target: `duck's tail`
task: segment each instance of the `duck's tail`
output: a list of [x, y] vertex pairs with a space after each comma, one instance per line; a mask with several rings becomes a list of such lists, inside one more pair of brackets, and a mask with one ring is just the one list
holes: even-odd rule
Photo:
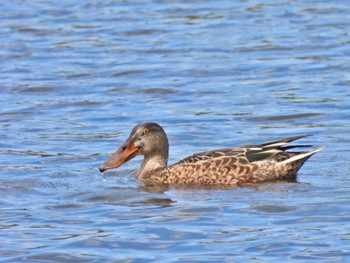
[[[251, 153], [248, 159], [251, 161], [261, 162], [262, 165], [266, 164], [264, 168], [264, 172], [259, 173], [259, 177], [261, 181], [266, 180], [283, 180], [285, 179], [290, 180], [294, 180], [298, 171], [309, 158], [316, 153], [322, 150], [323, 147], [316, 148], [310, 151], [293, 151], [291, 152], [287, 150], [298, 148], [312, 147], [309, 145], [289, 145], [289, 143], [305, 137], [309, 135], [302, 135], [300, 136], [296, 136], [276, 141], [266, 143], [259, 145], [256, 147], [256, 152]], [[251, 148], [254, 150], [255, 148]]]
[[281, 162], [281, 164], [287, 164], [295, 162], [297, 162], [301, 165], [300, 166], [309, 158], [316, 153], [322, 150], [323, 148], [322, 146], [308, 152], [301, 152], [297, 154], [296, 154], [289, 158]]

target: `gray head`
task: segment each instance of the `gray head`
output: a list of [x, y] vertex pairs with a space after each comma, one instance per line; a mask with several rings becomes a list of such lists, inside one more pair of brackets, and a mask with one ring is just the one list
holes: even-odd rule
[[169, 148], [168, 141], [167, 137], [163, 129], [159, 124], [151, 122], [147, 122], [142, 124], [135, 126], [131, 132], [129, 137], [115, 153], [101, 166], [98, 168], [101, 172], [121, 166], [121, 165], [139, 155], [144, 155], [145, 160], [155, 158], [159, 158], [163, 159], [166, 163], [168, 159], [168, 152]]

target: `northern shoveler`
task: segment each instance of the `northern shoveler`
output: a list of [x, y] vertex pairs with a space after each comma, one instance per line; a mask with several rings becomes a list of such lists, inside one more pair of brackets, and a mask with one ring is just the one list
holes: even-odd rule
[[157, 123], [147, 122], [134, 127], [129, 137], [119, 149], [102, 165], [98, 168], [101, 172], [118, 167], [140, 154], [145, 156], [138, 172], [137, 176], [144, 184], [191, 184], [214, 185], [234, 185], [238, 186], [243, 185], [256, 184], [270, 181], [289, 180], [294, 180], [298, 171], [307, 159], [322, 149], [322, 147], [306, 152], [287, 152], [288, 148], [303, 147], [307, 145], [291, 146], [286, 145], [295, 140], [309, 136], [309, 135], [296, 136], [280, 140], [257, 145], [249, 145], [238, 148], [231, 148], [198, 153], [188, 157], [170, 166], [167, 167], [169, 147], [168, 140], [165, 132], [161, 126]]

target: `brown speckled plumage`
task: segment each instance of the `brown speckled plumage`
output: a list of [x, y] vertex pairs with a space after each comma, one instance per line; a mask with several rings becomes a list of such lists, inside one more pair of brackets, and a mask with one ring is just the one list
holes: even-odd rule
[[138, 177], [144, 184], [190, 184], [213, 185], [232, 185], [234, 186], [254, 184], [271, 181], [288, 180], [292, 180], [296, 178], [296, 173], [308, 158], [317, 152], [321, 150], [321, 147], [309, 152], [287, 152], [286, 150], [296, 147], [305, 147], [305, 145], [301, 146], [287, 146], [287, 144], [293, 141], [307, 136], [298, 136], [259, 145], [249, 145], [239, 148], [224, 149], [200, 153], [190, 156], [172, 165], [167, 167], [168, 155], [168, 141], [165, 133], [162, 127], [155, 123], [145, 123], [136, 126], [125, 143], [119, 149], [116, 153], [99, 168], [101, 172], [110, 169], [118, 167], [124, 163], [139, 154], [144, 154], [144, 159], [138, 173]]

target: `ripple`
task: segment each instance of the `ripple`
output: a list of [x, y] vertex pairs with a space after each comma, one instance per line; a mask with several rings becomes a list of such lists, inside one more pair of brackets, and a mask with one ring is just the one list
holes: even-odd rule
[[[0, 221], [1, 235], [0, 257], [5, 262], [103, 262], [107, 261], [130, 262], [252, 262], [282, 262], [286, 261], [345, 262], [350, 258], [348, 245], [349, 235], [349, 108], [348, 48], [349, 14], [348, 3], [338, 1], [336, 6], [323, 1], [317, 3], [292, 1], [277, 2], [241, 1], [196, 1], [189, 4], [184, 1], [108, 1], [82, 2], [58, 1], [49, 3], [29, 1], [4, 1], [1, 7], [5, 19], [0, 20], [0, 75], [2, 82], [0, 93], [1, 142], [0, 147]], [[219, 148], [232, 147], [300, 134], [312, 134], [311, 143], [326, 146], [325, 150], [309, 159], [300, 171], [297, 182], [267, 184], [254, 187], [144, 186], [134, 178], [141, 159], [130, 161], [121, 168], [101, 175], [96, 168], [120, 145], [135, 124], [150, 120], [163, 124], [169, 136], [171, 163], [194, 153]]]

